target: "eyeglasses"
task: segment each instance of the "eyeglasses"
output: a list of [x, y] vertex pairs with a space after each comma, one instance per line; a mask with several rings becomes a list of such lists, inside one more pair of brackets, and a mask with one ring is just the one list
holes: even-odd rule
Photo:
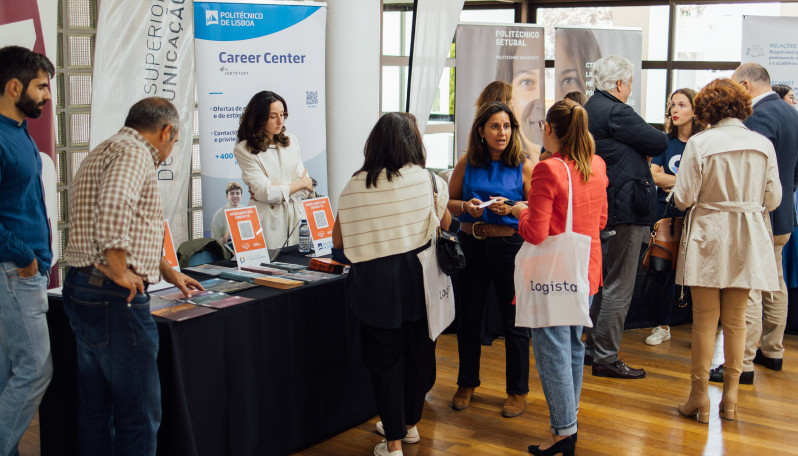
[[270, 113], [269, 116], [269, 120], [276, 120], [280, 117], [282, 117], [283, 120], [287, 120], [289, 113], [287, 112], [285, 112], [281, 114], [275, 113]]
[[541, 132], [544, 132], [544, 129], [546, 122], [547, 121], [541, 120], [536, 122]]

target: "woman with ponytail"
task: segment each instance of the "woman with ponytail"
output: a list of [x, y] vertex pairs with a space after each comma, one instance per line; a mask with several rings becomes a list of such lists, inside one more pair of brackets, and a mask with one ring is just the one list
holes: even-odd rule
[[[582, 106], [570, 100], [561, 100], [551, 107], [542, 126], [544, 148], [553, 153], [552, 159], [542, 161], [533, 169], [528, 204], [518, 203], [512, 208], [512, 214], [519, 219], [519, 233], [526, 242], [538, 245], [548, 237], [564, 233], [569, 200], [569, 179], [566, 173], [570, 172], [573, 191], [573, 232], [591, 236], [590, 257], [588, 271], [591, 301], [602, 282], [602, 260], [599, 233], [607, 222], [607, 199], [606, 190], [608, 183], [605, 162], [595, 154], [594, 140], [588, 130], [587, 112]], [[540, 444], [528, 446], [529, 452], [536, 455], [573, 454], [576, 442], [577, 416], [583, 373], [584, 345], [581, 340], [582, 326], [553, 326], [532, 329], [532, 342], [537, 367], [550, 412], [551, 436]]]

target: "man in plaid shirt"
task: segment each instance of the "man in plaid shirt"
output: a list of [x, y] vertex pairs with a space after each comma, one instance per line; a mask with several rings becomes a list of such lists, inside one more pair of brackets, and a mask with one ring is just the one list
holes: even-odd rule
[[79, 436], [81, 453], [95, 455], [154, 455], [161, 416], [160, 386], [156, 360], [158, 348], [158, 333], [149, 308], [148, 284], [160, 282], [161, 275], [189, 296], [188, 288], [202, 289], [198, 282], [172, 269], [163, 257], [164, 215], [156, 175], [157, 166], [169, 156], [178, 138], [179, 119], [176, 108], [166, 99], [151, 96], [131, 106], [124, 128], [96, 148], [84, 160], [73, 181], [70, 196], [71, 232], [64, 258], [70, 265], [63, 288], [64, 307], [77, 341], [79, 386]]

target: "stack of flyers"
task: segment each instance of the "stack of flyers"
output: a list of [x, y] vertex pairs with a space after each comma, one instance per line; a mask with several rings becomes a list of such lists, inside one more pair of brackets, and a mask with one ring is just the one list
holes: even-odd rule
[[302, 281], [307, 283], [310, 282], [316, 282], [333, 278], [337, 278], [341, 276], [335, 274], [331, 274], [314, 271], [302, 271], [304, 272], [289, 273], [283, 274], [280, 276], [289, 279]]
[[262, 264], [262, 266], [265, 266], [277, 268], [290, 272], [297, 272], [306, 269], [306, 267], [299, 265], [290, 263], [278, 262], [273, 262], [266, 264]]
[[246, 271], [258, 273], [268, 275], [280, 275], [286, 272], [285, 270], [266, 266], [249, 266], [245, 267], [240, 268]]
[[223, 292], [230, 293], [247, 289], [258, 286], [253, 283], [244, 282], [219, 278], [213, 278], [200, 282], [204, 289]]
[[224, 272], [234, 271], [236, 269], [222, 266], [217, 266], [209, 264], [205, 264], [203, 265], [193, 266], [182, 268], [183, 271], [186, 271], [206, 275], [216, 277], [220, 276]]

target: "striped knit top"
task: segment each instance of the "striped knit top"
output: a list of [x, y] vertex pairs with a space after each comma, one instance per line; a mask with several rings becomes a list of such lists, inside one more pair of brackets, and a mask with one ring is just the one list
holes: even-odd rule
[[376, 187], [366, 188], [366, 172], [359, 172], [351, 178], [340, 195], [338, 207], [338, 217], [342, 234], [345, 254], [353, 262], [357, 263], [407, 252], [422, 246], [429, 241], [438, 224], [437, 220], [443, 216], [449, 198], [447, 184], [440, 178], [435, 176], [438, 191], [436, 215], [432, 211], [433, 197], [429, 171], [417, 165], [408, 165], [400, 169], [400, 174], [388, 181], [384, 170], [379, 176]]

